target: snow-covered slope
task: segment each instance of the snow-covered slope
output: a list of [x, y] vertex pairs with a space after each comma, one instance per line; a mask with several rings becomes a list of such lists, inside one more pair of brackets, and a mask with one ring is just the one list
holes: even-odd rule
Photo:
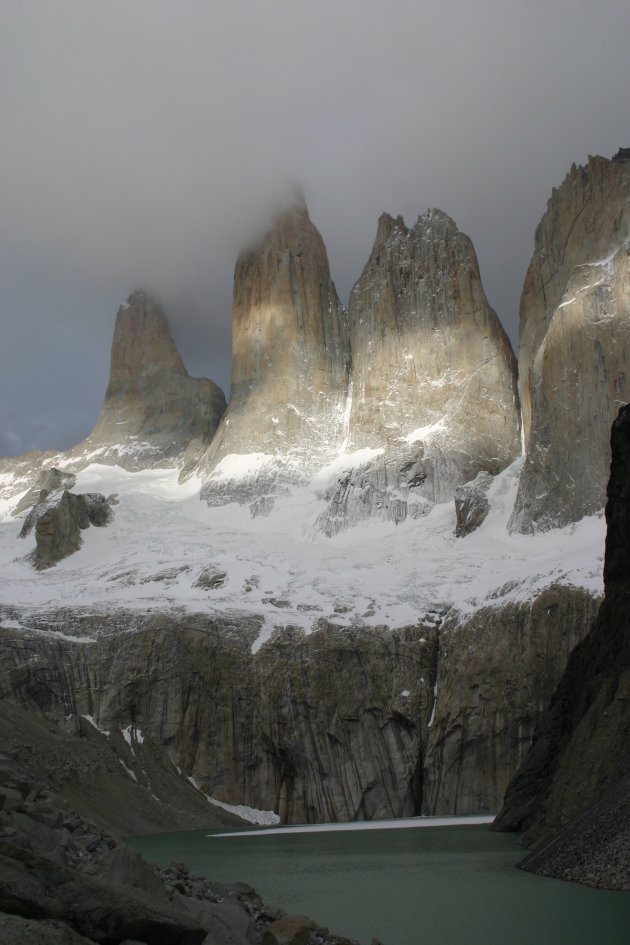
[[[81, 549], [45, 573], [34, 572], [30, 559], [35, 537], [17, 538], [23, 521], [10, 515], [19, 498], [3, 502], [0, 530], [0, 598], [3, 606], [22, 613], [68, 608], [102, 611], [116, 609], [258, 614], [264, 616], [267, 634], [276, 626], [296, 625], [308, 631], [323, 617], [340, 625], [404, 626], [431, 612], [443, 613], [453, 606], [464, 616], [489, 603], [499, 607], [509, 601], [532, 599], [553, 582], [581, 587], [600, 595], [605, 527], [602, 515], [592, 516], [566, 528], [533, 535], [508, 534], [506, 527], [514, 502], [522, 460], [516, 462], [494, 479], [489, 493], [490, 513], [477, 532], [456, 539], [454, 502], [435, 505], [426, 515], [400, 523], [371, 519], [328, 539], [315, 525], [326, 503], [321, 494], [353, 465], [353, 456], [341, 456], [308, 487], [296, 487], [267, 515], [252, 518], [246, 505], [207, 506], [199, 497], [200, 481], [193, 479], [179, 485], [176, 469], [152, 469], [136, 472], [94, 464], [79, 472], [74, 491], [119, 495], [110, 526], [86, 531]], [[247, 476], [246, 456], [233, 462]]]

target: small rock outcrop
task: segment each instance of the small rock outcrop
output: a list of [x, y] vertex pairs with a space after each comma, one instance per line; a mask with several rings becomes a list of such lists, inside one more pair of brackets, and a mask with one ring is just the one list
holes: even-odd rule
[[321, 520], [327, 534], [363, 517], [377, 515], [398, 521], [426, 510], [427, 503], [452, 499], [457, 488], [483, 471], [496, 475], [521, 453], [516, 362], [508, 338], [485, 298], [473, 245], [444, 212], [430, 209], [409, 229], [401, 217], [381, 216], [372, 253], [351, 293], [349, 306], [352, 382], [348, 426], [347, 451], [372, 451], [368, 459], [339, 481], [339, 488], [330, 495], [330, 513]]
[[112, 346], [109, 382], [100, 416], [89, 438], [70, 452], [70, 456], [95, 451], [99, 462], [116, 463], [128, 469], [175, 465], [184, 454], [188, 463], [198, 456], [211, 440], [225, 409], [225, 396], [211, 380], [191, 378], [186, 371], [171, 335], [166, 316], [161, 306], [146, 293], [136, 290], [118, 310]]
[[[538, 847], [527, 866], [532, 870], [614, 888], [630, 888], [630, 810], [627, 803], [630, 767], [630, 539], [630, 406], [623, 407], [612, 427], [611, 445], [612, 461], [606, 515], [608, 528], [604, 574], [605, 596], [592, 629], [571, 655], [548, 710], [539, 723], [533, 743], [524, 763], [506, 791], [503, 807], [494, 825], [497, 830], [524, 830], [524, 843]], [[592, 845], [584, 839], [599, 837]]]
[[35, 528], [36, 546], [34, 556], [35, 566], [40, 570], [50, 567], [79, 549], [82, 543], [81, 532], [91, 525], [102, 527], [108, 524], [112, 517], [112, 511], [108, 500], [98, 493], [75, 494], [65, 489], [60, 497], [54, 496], [36, 504], [26, 517], [19, 537], [25, 537]]
[[25, 494], [13, 510], [13, 515], [17, 517], [36, 506], [50, 500], [54, 494], [65, 489], [69, 490], [73, 488], [76, 482], [76, 476], [71, 473], [61, 471], [53, 466], [41, 471], [35, 483]]
[[520, 308], [519, 379], [527, 455], [510, 528], [524, 532], [563, 525], [603, 509], [610, 460], [609, 431], [620, 405], [630, 400], [630, 167], [630, 163], [618, 155], [615, 161], [593, 156], [585, 167], [573, 167], [559, 189], [555, 189], [536, 232], [534, 253], [525, 279]]
[[455, 495], [456, 525], [456, 537], [462, 537], [476, 530], [483, 522], [487, 516], [490, 509], [488, 498], [488, 491], [492, 482], [492, 476], [488, 473], [481, 471], [473, 481], [465, 484], [457, 489]]
[[291, 206], [281, 213], [259, 243], [241, 254], [236, 266], [234, 281], [232, 373], [230, 403], [202, 466], [208, 479], [202, 494], [210, 504], [246, 500], [281, 491], [288, 483], [308, 480], [342, 441], [350, 359], [345, 314], [331, 279], [327, 256], [321, 236], [310, 220], [302, 194], [298, 194]]

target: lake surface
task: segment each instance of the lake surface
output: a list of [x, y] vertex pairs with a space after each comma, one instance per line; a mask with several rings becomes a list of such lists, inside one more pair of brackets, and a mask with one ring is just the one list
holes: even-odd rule
[[129, 843], [152, 862], [166, 865], [173, 860], [186, 861], [192, 874], [202, 874], [220, 882], [242, 881], [252, 884], [268, 904], [311, 916], [320, 924], [368, 945], [375, 936], [386, 945], [625, 945], [630, 941], [630, 893], [604, 891], [525, 874], [514, 867], [525, 854], [515, 835], [491, 833], [486, 826], [443, 826], [424, 829], [380, 829], [301, 833], [282, 831], [218, 835], [205, 832], [171, 833], [131, 839]]

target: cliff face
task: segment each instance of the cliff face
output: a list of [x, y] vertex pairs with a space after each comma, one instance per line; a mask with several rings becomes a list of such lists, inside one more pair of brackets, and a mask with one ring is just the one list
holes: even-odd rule
[[571, 651], [588, 630], [597, 610], [598, 601], [581, 589], [552, 586], [533, 601], [511, 604], [500, 608], [484, 607], [467, 620], [455, 616], [447, 618], [440, 632], [436, 698], [424, 763], [424, 812], [430, 814], [472, 814], [480, 811], [493, 812], [500, 808], [506, 785], [514, 775], [529, 748], [536, 724], [547, 707]]
[[[572, 644], [578, 639], [595, 604], [585, 593], [564, 589], [546, 591], [536, 602], [481, 613], [469, 621], [433, 618], [400, 629], [335, 626], [324, 621], [308, 636], [296, 628], [279, 628], [267, 642], [256, 648], [262, 622], [256, 618], [212, 619], [198, 615], [177, 619], [172, 614], [91, 616], [70, 613], [30, 622], [31, 631], [1, 628], [0, 697], [63, 718], [90, 715], [101, 728], [116, 734], [129, 728], [142, 730], [143, 752], [152, 744], [212, 795], [223, 802], [276, 811], [284, 822], [314, 822], [395, 817], [418, 814], [494, 812], [507, 783], [519, 764]], [[54, 632], [60, 622], [65, 635]]]
[[519, 378], [527, 456], [511, 525], [518, 532], [563, 525], [603, 508], [610, 459], [609, 430], [620, 404], [630, 399], [630, 380], [627, 369], [630, 353], [630, 160], [595, 157], [585, 167], [573, 168], [559, 189], [554, 191], [536, 233], [534, 254], [525, 280], [520, 307]]
[[[299, 196], [291, 207], [281, 214], [261, 241], [238, 259], [234, 280], [232, 381], [229, 407], [202, 465], [210, 479], [203, 495], [211, 503], [264, 495], [266, 489], [282, 491], [282, 483], [307, 480], [340, 447], [344, 434], [344, 417], [350, 360], [345, 313], [331, 279], [326, 252], [322, 238], [310, 220], [304, 199]], [[245, 455], [254, 458], [237, 466], [229, 457]]]
[[504, 806], [496, 821], [496, 829], [523, 830], [526, 844], [541, 844], [541, 853], [530, 861], [534, 870], [602, 885], [627, 887], [630, 868], [630, 813], [624, 803], [630, 771], [630, 580], [630, 407], [622, 408], [612, 428], [612, 460], [606, 516], [608, 527], [605, 568], [605, 597], [591, 631], [573, 652], [551, 702], [538, 727], [530, 753], [506, 792]]

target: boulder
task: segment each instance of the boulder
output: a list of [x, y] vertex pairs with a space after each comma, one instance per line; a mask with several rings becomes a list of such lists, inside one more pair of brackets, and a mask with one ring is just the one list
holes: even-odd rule
[[60, 498], [46, 501], [35, 506], [28, 515], [20, 533], [20, 537], [26, 537], [34, 527], [36, 535], [36, 547], [34, 555], [35, 566], [40, 570], [50, 567], [79, 549], [81, 545], [81, 531], [92, 525], [103, 528], [112, 519], [112, 511], [106, 498], [99, 494], [74, 494], [65, 489]]
[[462, 537], [470, 533], [478, 528], [486, 518], [490, 508], [487, 494], [492, 481], [492, 476], [482, 470], [472, 482], [465, 484], [457, 489], [455, 495], [456, 525], [456, 537]]

